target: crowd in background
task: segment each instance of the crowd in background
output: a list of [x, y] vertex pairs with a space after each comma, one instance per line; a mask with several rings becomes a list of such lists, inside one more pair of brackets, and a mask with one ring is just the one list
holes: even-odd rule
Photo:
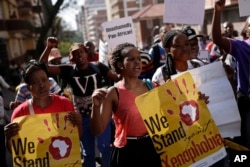
[[[30, 60], [24, 70], [20, 70], [20, 67], [12, 61], [10, 65], [12, 80], [9, 85], [0, 75], [0, 113], [13, 112], [11, 118], [6, 117], [6, 113], [0, 115], [1, 135], [0, 133], [1, 155], [0, 165], [6, 166], [5, 155], [5, 135], [12, 131], [18, 132], [18, 126], [12, 122], [14, 118], [23, 115], [29, 115], [23, 108], [28, 105], [29, 98], [34, 100], [35, 115], [41, 113], [41, 109], [51, 108], [50, 103], [58, 104], [55, 99], [65, 101], [67, 110], [75, 111], [82, 117], [78, 120], [78, 115], [68, 115], [73, 123], [79, 125], [79, 134], [82, 147], [82, 156], [84, 160], [84, 167], [95, 167], [98, 160], [102, 167], [129, 166], [161, 166], [161, 162], [153, 146], [134, 101], [136, 97], [166, 82], [172, 75], [203, 66], [221, 60], [235, 95], [241, 117], [241, 136], [232, 140], [250, 149], [250, 132], [249, 127], [250, 113], [249, 104], [250, 100], [249, 75], [250, 33], [250, 20], [246, 21], [246, 27], [240, 33], [234, 30], [233, 24], [229, 21], [224, 22], [221, 31], [220, 13], [224, 6], [225, 1], [221, 0], [215, 3], [214, 18], [210, 37], [206, 34], [199, 34], [190, 26], [176, 27], [172, 24], [163, 24], [159, 32], [154, 38], [152, 45], [147, 51], [125, 42], [116, 46], [109, 56], [109, 67], [99, 61], [99, 54], [93, 42], [89, 41], [82, 43], [73, 43], [69, 49], [68, 63], [60, 63], [63, 57], [58, 48], [59, 41], [54, 37], [48, 37], [44, 51], [38, 60]], [[8, 106], [4, 106], [4, 96], [1, 92], [1, 87], [16, 92], [16, 97]], [[199, 58], [202, 50], [207, 50], [207, 58]], [[228, 166], [224, 160], [213, 166]], [[201, 93], [200, 98], [208, 102], [208, 97]], [[8, 140], [14, 135], [12, 134], [6, 139]], [[62, 108], [53, 107], [58, 111]], [[37, 88], [31, 86], [36, 83]], [[35, 68], [30, 71], [29, 67]], [[33, 73], [38, 74], [33, 77]], [[41, 95], [44, 90], [44, 96]]]

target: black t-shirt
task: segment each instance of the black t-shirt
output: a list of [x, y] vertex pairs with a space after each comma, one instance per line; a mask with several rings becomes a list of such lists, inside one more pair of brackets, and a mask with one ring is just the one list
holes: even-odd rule
[[94, 90], [103, 86], [102, 83], [103, 77], [106, 77], [110, 69], [105, 65], [101, 63], [94, 63], [90, 62], [87, 69], [83, 70], [79, 70], [75, 65], [71, 66], [67, 65], [62, 65], [60, 66], [61, 72], [61, 78], [65, 80], [71, 87], [73, 92], [74, 97], [73, 100], [74, 104], [78, 109], [81, 113], [83, 113], [90, 112], [92, 103], [91, 96]]

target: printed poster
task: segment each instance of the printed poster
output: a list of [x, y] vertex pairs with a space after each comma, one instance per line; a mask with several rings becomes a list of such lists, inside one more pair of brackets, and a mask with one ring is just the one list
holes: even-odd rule
[[15, 119], [14, 122], [18, 122], [21, 128], [18, 134], [11, 140], [12, 144], [12, 148], [13, 166], [33, 166], [48, 167], [59, 166], [68, 167], [72, 166], [77, 167], [82, 167], [80, 149], [80, 144], [78, 130], [77, 126], [73, 126], [66, 118], [66, 112], [59, 113], [47, 114], [42, 114], [32, 115], [20, 117]]
[[198, 92], [193, 80], [191, 74], [187, 72], [179, 76], [174, 80], [172, 80], [136, 98], [136, 103], [158, 154], [160, 154], [163, 167], [174, 167], [180, 166], [185, 167], [187, 166], [198, 167], [210, 166], [227, 155], [224, 147], [223, 140], [217, 127], [204, 101], [202, 100], [198, 100]]
[[111, 52], [117, 45], [126, 42], [124, 41], [134, 44], [136, 47], [136, 41], [135, 32], [133, 24], [132, 19], [131, 17], [123, 17], [125, 18], [121, 18], [113, 20], [108, 22], [104, 22], [102, 25], [103, 28], [105, 33], [106, 39], [108, 43], [108, 51]]

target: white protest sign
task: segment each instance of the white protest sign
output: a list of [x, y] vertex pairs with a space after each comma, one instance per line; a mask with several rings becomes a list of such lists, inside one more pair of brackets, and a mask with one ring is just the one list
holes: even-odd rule
[[131, 17], [124, 17], [126, 18], [116, 19], [108, 22], [104, 22], [102, 25], [103, 28], [105, 32], [106, 37], [108, 44], [108, 50], [111, 51], [119, 44], [126, 42], [132, 43], [132, 44], [136, 45], [136, 41], [133, 23]]
[[192, 25], [193, 24], [203, 25], [204, 16], [205, 8], [205, 0], [165, 0], [164, 5], [164, 11], [163, 22], [166, 23], [186, 24]]
[[209, 54], [208, 50], [200, 50], [198, 56], [198, 58], [206, 62], [210, 62]]
[[250, 1], [248, 0], [238, 0], [239, 6], [239, 13], [241, 17], [244, 16], [250, 16], [250, 9], [249, 11]]
[[204, 66], [187, 71], [190, 72], [195, 82], [196, 86], [200, 92], [205, 93], [209, 98], [209, 102], [207, 105], [215, 122], [218, 127], [222, 137], [229, 137], [240, 136], [240, 126], [241, 120], [236, 101], [232, 88], [228, 80], [221, 62], [215, 62]]
[[107, 66], [109, 66], [108, 61], [108, 46], [106, 41], [105, 43], [101, 40], [99, 40], [99, 62], [100, 62], [106, 65]]

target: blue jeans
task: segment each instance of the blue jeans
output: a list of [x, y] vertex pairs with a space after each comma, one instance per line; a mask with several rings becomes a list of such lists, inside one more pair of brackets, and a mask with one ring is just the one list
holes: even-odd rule
[[[83, 155], [84, 157], [84, 167], [96, 167], [95, 156], [95, 136], [91, 133], [90, 128], [90, 117], [88, 116], [82, 118], [82, 129], [83, 129], [81, 141], [82, 142], [85, 155]], [[97, 144], [98, 148], [102, 155], [102, 167], [109, 167], [110, 161], [111, 149], [112, 151], [111, 144], [111, 121], [110, 121], [105, 130], [101, 135], [97, 136]]]

